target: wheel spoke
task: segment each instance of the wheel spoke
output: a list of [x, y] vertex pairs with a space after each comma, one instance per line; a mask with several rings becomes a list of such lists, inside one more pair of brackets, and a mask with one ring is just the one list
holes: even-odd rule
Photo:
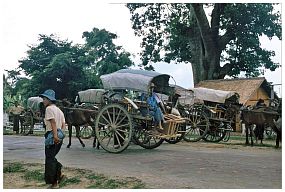
[[129, 124], [129, 123], [126, 124], [117, 126], [116, 128], [119, 129], [117, 128], [126, 127], [127, 126], [128, 128]]
[[[115, 136], [120, 147], [122, 147], [121, 143], [119, 139], [118, 134], [114, 133], [114, 137]], [[113, 146], [116, 147], [114, 146], [115, 144], [115, 142], [114, 144]]]
[[116, 124], [121, 124], [121, 123], [127, 116], [125, 114], [124, 118], [123, 118]]
[[119, 110], [119, 112], [114, 122], [115, 126], [116, 125], [119, 118], [122, 110]]
[[[118, 137], [118, 136], [125, 141], [125, 137], [122, 136], [121, 133], [118, 131], [115, 132], [116, 137]], [[118, 138], [117, 138], [118, 139]], [[118, 141], [119, 141], [119, 140]]]
[[[112, 134], [108, 135], [110, 134], [106, 135], [109, 136], [108, 139], [108, 141], [106, 145], [107, 147], [109, 145], [113, 136], [113, 132], [108, 132]], [[106, 138], [105, 136], [104, 138]], [[103, 142], [103, 139], [102, 140]]]
[[115, 129], [118, 131], [125, 133], [129, 133], [129, 131], [127, 130], [119, 129]]
[[113, 121], [112, 121], [115, 125], [115, 107], [113, 107]]
[[110, 115], [108, 108], [106, 111], [107, 111], [107, 114], [110, 121], [110, 124], [112, 124], [112, 119]]
[[102, 118], [108, 123], [106, 124], [110, 124], [112, 123], [108, 121], [104, 115], [105, 114], [102, 114]]
[[106, 126], [109, 124], [105, 124], [100, 122], [97, 124], [101, 125]]

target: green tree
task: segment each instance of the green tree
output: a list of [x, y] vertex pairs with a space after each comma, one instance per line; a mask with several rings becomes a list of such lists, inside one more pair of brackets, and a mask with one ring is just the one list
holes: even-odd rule
[[87, 31], [83, 33], [83, 37], [86, 42], [85, 47], [88, 52], [88, 56], [94, 61], [90, 67], [99, 76], [106, 74], [111, 73], [120, 69], [128, 68], [134, 64], [129, 57], [132, 55], [124, 50], [122, 46], [118, 46], [113, 43], [113, 40], [117, 38], [116, 34], [109, 32], [104, 29], [101, 30], [97, 28], [93, 28], [92, 32], [87, 32]]
[[[141, 56], [145, 68], [153, 69], [151, 63], [161, 61], [169, 62], [172, 61], [191, 63], [193, 71], [194, 81], [195, 84], [202, 80], [211, 79], [219, 79], [223, 78], [227, 75], [235, 77], [240, 74], [241, 71], [245, 71], [247, 76], [259, 76], [262, 72], [262, 68], [274, 70], [281, 65], [272, 61], [271, 57], [275, 55], [274, 51], [269, 51], [260, 47], [259, 37], [264, 34], [271, 39], [275, 36], [281, 39], [281, 20], [279, 12], [274, 12], [273, 4], [240, 3], [224, 4], [216, 3], [218, 4], [126, 4], [132, 16], [131, 19], [135, 34], [144, 38], [141, 44], [143, 48]], [[210, 13], [208, 17], [207, 12]]]
[[17, 102], [19, 104], [23, 106], [24, 106], [25, 95], [23, 94], [22, 93], [21, 88], [25, 78], [21, 77], [20, 76], [20, 72], [17, 68], [16, 70], [4, 70], [8, 73], [7, 78], [3, 73], [3, 107], [4, 111], [6, 111]]
[[82, 37], [86, 39], [86, 43], [82, 45], [72, 45], [72, 43], [66, 40], [62, 41], [53, 35], [48, 36], [44, 35], [40, 35], [39, 40], [39, 44], [31, 46], [27, 53], [27, 57], [20, 60], [20, 67], [30, 78], [29, 82], [22, 84], [25, 88], [26, 94], [32, 96], [37, 95], [45, 90], [50, 88], [55, 90], [57, 99], [60, 99], [64, 98], [73, 99], [77, 93], [79, 91], [90, 88], [98, 88], [102, 86], [100, 80], [100, 75], [116, 71], [122, 68], [127, 68], [133, 64], [129, 58], [130, 54], [124, 51], [122, 47], [113, 44], [113, 40], [118, 37], [116, 35], [105, 30], [100, 30], [95, 28], [90, 32], [84, 32]]
[[62, 41], [53, 35], [48, 36], [44, 35], [40, 35], [39, 40], [40, 43], [37, 45], [29, 46], [30, 49], [27, 52], [27, 57], [19, 61], [20, 63], [20, 67], [25, 73], [27, 75], [31, 77], [31, 81], [27, 89], [27, 91], [34, 94], [30, 96], [36, 95], [45, 90], [50, 88], [55, 90], [59, 99], [66, 98], [72, 98], [75, 93], [82, 85], [75, 84], [74, 82], [80, 81], [83, 76], [84, 76], [83, 69], [86, 64], [85, 62], [81, 62], [81, 57], [84, 57], [84, 52], [79, 45], [72, 45], [72, 43], [66, 40]]

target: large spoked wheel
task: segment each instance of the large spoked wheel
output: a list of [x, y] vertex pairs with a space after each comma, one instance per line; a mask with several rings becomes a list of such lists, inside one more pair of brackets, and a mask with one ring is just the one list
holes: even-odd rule
[[207, 133], [203, 138], [203, 140], [207, 141], [208, 142], [218, 142], [224, 139], [226, 135], [226, 131], [222, 128], [218, 128], [215, 126], [211, 126], [209, 131]]
[[132, 120], [128, 112], [121, 105], [117, 104], [110, 104], [103, 107], [98, 114], [96, 119], [95, 126], [95, 133], [99, 143], [103, 149], [109, 152], [114, 153], [119, 153], [126, 149], [128, 146], [132, 136], [132, 126], [133, 128]]
[[171, 144], [175, 144], [181, 141], [183, 138], [184, 137], [186, 128], [186, 124], [180, 124], [179, 129], [177, 133], [182, 135], [174, 138], [166, 139], [165, 140], [166, 142]]
[[153, 149], [159, 146], [163, 143], [164, 139], [161, 138], [151, 134], [148, 130], [144, 129], [135, 128], [133, 138], [135, 142], [135, 143], [142, 147], [146, 149]]
[[196, 142], [203, 138], [207, 133], [209, 129], [209, 120], [205, 113], [204, 113], [200, 107], [195, 107], [195, 106], [191, 108], [190, 107], [189, 114], [186, 115], [187, 120], [186, 121], [186, 130], [185, 134], [183, 138], [185, 141], [192, 142]]

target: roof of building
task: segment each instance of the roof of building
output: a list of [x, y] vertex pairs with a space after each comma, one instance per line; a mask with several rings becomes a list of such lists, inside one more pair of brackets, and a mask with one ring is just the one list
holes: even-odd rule
[[[244, 104], [251, 98], [253, 94], [255, 94], [259, 87], [262, 87], [268, 95], [270, 97], [271, 93], [271, 89], [270, 85], [266, 80], [264, 77], [258, 77], [254, 78], [243, 78], [229, 79], [209, 80], [205, 80], [198, 83], [195, 87], [202, 87], [227, 91], [234, 91], [238, 93], [240, 97], [240, 103]], [[273, 97], [278, 98], [275, 92]]]

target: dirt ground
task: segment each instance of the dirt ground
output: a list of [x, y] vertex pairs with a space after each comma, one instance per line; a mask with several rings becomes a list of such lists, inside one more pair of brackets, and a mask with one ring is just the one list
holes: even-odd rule
[[[104, 189], [122, 188], [127, 189], [142, 188], [146, 186], [138, 179], [132, 177], [120, 178], [108, 178], [102, 174], [98, 174], [88, 170], [64, 167], [64, 173], [66, 176], [64, 180], [59, 184], [59, 189], [79, 189], [90, 188]], [[3, 189], [47, 189], [51, 186], [45, 183], [43, 178], [44, 172], [44, 165], [35, 163], [27, 163], [8, 161], [4, 161], [3, 168], [4, 168], [3, 179]]]
[[[144, 149], [139, 146], [131, 144], [126, 151], [118, 154], [111, 154], [101, 149], [96, 151], [92, 146], [93, 139], [84, 140], [86, 146], [84, 149], [74, 137], [71, 148], [66, 148], [67, 140], [64, 144], [58, 156], [58, 160], [64, 165], [63, 170], [68, 179], [60, 187], [64, 189], [84, 189], [88, 188], [99, 189], [139, 188], [150, 189], [221, 189], [278, 189], [282, 187], [282, 149], [274, 149], [274, 140], [265, 141], [264, 145], [256, 144], [252, 147], [244, 145], [244, 140], [231, 140], [226, 143], [212, 143], [200, 142], [190, 143], [183, 141], [174, 145], [165, 143], [153, 150], [148, 150]], [[16, 167], [12, 163], [25, 161], [22, 170], [18, 170], [4, 171], [4, 189], [19, 188], [29, 188], [44, 189], [48, 188], [43, 179], [44, 148], [42, 146], [42, 137], [26, 136], [4, 135], [3, 140], [3, 148], [4, 170], [8, 167]]]

